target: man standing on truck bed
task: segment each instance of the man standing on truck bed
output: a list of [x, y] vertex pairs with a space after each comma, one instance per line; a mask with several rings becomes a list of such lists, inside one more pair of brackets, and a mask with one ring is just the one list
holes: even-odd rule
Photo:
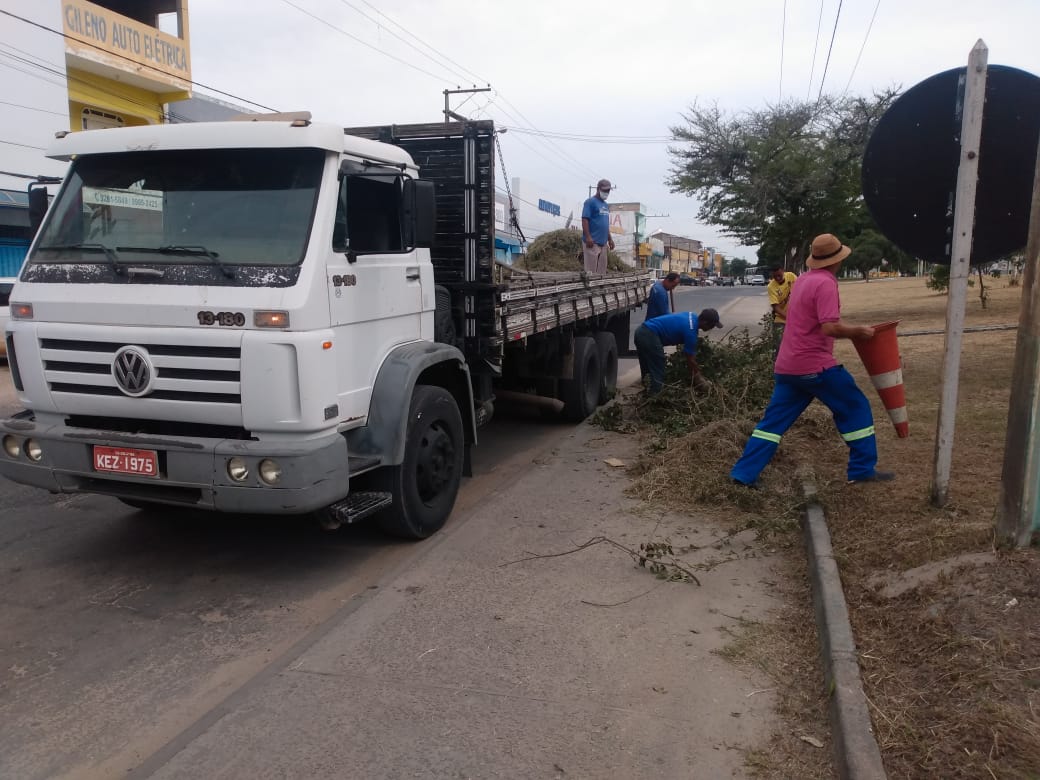
[[602, 178], [597, 184], [597, 193], [584, 202], [582, 213], [583, 251], [584, 271], [590, 274], [605, 274], [607, 270], [608, 251], [614, 249], [614, 243], [609, 232], [609, 207], [606, 202], [612, 188], [611, 181]]

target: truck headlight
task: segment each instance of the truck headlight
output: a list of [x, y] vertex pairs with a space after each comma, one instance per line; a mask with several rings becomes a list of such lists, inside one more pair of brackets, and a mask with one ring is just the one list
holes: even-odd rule
[[43, 451], [39, 443], [32, 439], [27, 439], [24, 446], [25, 452], [29, 459], [35, 462], [41, 461], [43, 456]]
[[239, 457], [232, 457], [227, 464], [227, 473], [232, 480], [238, 482], [243, 482], [249, 477], [249, 469], [245, 460]]
[[258, 472], [261, 478], [264, 482], [270, 485], [276, 484], [280, 481], [282, 474], [282, 470], [280, 466], [276, 461], [269, 459], [263, 459], [259, 464]]
[[2, 442], [3, 448], [7, 455], [13, 458], [17, 458], [20, 454], [21, 450], [21, 445], [20, 440], [10, 435], [4, 435]]

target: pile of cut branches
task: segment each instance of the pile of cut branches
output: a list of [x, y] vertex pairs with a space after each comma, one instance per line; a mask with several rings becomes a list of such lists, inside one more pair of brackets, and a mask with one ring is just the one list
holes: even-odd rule
[[679, 351], [668, 357], [665, 387], [658, 396], [648, 397], [642, 392], [630, 394], [598, 413], [592, 422], [608, 429], [646, 435], [644, 453], [633, 470], [636, 480], [631, 491], [640, 498], [680, 509], [699, 503], [749, 513], [756, 519], [747, 521], [766, 531], [793, 529], [796, 511], [803, 501], [796, 491], [794, 473], [803, 465], [797, 456], [798, 438], [824, 438], [834, 427], [823, 407], [811, 407], [790, 434], [795, 440], [781, 450], [762, 478], [762, 490], [755, 491], [733, 484], [728, 475], [772, 395], [774, 340], [766, 318], [758, 335], [753, 336], [745, 330], [716, 343], [702, 338], [696, 355], [709, 385], [700, 389], [691, 387], [684, 354]]
[[[581, 231], [576, 230], [560, 229], [544, 233], [532, 241], [526, 254], [516, 259], [513, 263], [517, 269], [533, 271], [583, 271]], [[608, 271], [624, 271], [633, 269], [623, 263], [617, 254], [611, 251], [608, 257]]]

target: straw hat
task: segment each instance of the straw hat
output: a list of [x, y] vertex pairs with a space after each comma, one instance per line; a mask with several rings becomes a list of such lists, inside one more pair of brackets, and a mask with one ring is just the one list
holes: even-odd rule
[[807, 267], [811, 269], [824, 268], [839, 263], [848, 257], [852, 251], [850, 247], [843, 245], [835, 235], [827, 233], [817, 236], [813, 241], [811, 247], [811, 255], [806, 261]]

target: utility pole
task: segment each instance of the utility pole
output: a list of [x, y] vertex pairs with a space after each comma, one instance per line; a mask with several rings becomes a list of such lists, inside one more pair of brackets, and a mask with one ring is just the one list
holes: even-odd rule
[[964, 90], [958, 106], [961, 112], [960, 159], [956, 184], [945, 342], [941, 396], [938, 417], [933, 474], [931, 488], [931, 501], [934, 506], [945, 507], [948, 497], [959, 383], [959, 370], [965, 311], [965, 303], [972, 248], [978, 178], [979, 156], [984, 108], [988, 58], [988, 49], [981, 38], [971, 51], [965, 76]]
[[467, 117], [461, 115], [451, 110], [449, 101], [451, 95], [464, 94], [474, 94], [492, 91], [490, 85], [484, 88], [476, 88], [449, 90], [445, 89], [443, 92], [444, 98], [444, 107], [443, 112], [445, 119], [445, 123], [449, 123], [453, 119], [462, 122], [470, 121]]
[[1011, 389], [1001, 487], [997, 510], [996, 530], [998, 539], [1004, 545], [1024, 547], [1029, 545], [1033, 532], [1040, 529], [1040, 485], [1037, 480], [1038, 458], [1040, 454], [1040, 394], [1037, 383], [1040, 379], [1040, 283], [1037, 278], [1040, 261], [1040, 149], [1038, 149], [1033, 188], [1028, 240], [1022, 279], [1022, 298]]

